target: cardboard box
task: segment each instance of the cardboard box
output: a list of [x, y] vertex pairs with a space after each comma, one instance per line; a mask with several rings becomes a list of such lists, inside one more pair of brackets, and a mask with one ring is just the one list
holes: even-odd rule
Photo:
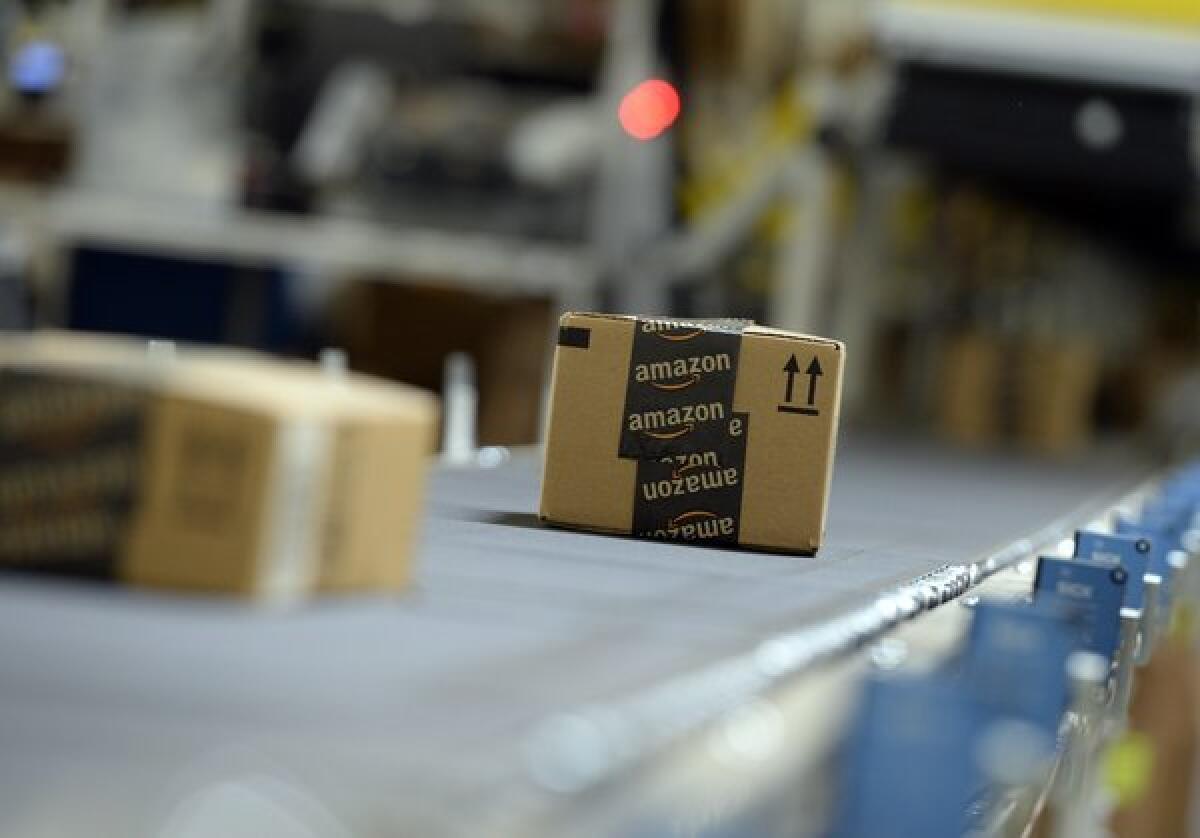
[[555, 313], [549, 299], [543, 297], [495, 296], [452, 288], [422, 285], [417, 277], [404, 282], [370, 278], [348, 282], [335, 305], [334, 343], [345, 348], [353, 369], [440, 392], [447, 355], [465, 351], [475, 361], [478, 392], [478, 438], [480, 445], [516, 445], [536, 443], [539, 436], [544, 385], [549, 368]]
[[822, 543], [838, 421], [844, 348], [839, 342], [729, 321], [682, 322], [596, 314], [567, 314], [562, 318], [555, 361], [540, 515], [547, 522], [597, 531], [813, 554]]
[[970, 332], [952, 336], [943, 347], [935, 407], [937, 423], [942, 435], [948, 439], [964, 446], [985, 447], [998, 443], [1005, 435], [1005, 348], [997, 339], [980, 333]]
[[[1107, 752], [1104, 769], [1116, 804], [1109, 821], [1111, 834], [1120, 838], [1140, 838], [1144, 836], [1183, 836], [1195, 834], [1193, 807], [1197, 753], [1200, 748], [1200, 719], [1196, 718], [1200, 700], [1200, 664], [1196, 658], [1194, 638], [1182, 633], [1164, 637], [1148, 664], [1137, 671], [1127, 732]], [[1113, 776], [1120, 777], [1120, 782], [1112, 783]]]
[[436, 438], [437, 400], [420, 391], [359, 376], [327, 376], [312, 365], [274, 361], [248, 353], [194, 349], [169, 358], [151, 358], [139, 342], [97, 337], [43, 335], [0, 339], [0, 461], [9, 466], [0, 480], [0, 566], [118, 579], [138, 585], [291, 599], [322, 590], [401, 590], [407, 583], [429, 456]]
[[1101, 374], [1101, 355], [1098, 347], [1086, 341], [1068, 339], [1056, 341], [1030, 340], [1011, 352], [1016, 359], [1015, 428], [1017, 437], [1024, 447], [1041, 455], [1062, 457], [1083, 452], [1092, 440]]

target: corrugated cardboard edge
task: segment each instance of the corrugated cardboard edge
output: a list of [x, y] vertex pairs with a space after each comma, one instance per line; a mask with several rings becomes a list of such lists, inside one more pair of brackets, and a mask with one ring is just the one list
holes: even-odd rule
[[824, 479], [820, 537], [816, 543], [811, 544], [808, 554], [815, 556], [826, 538], [829, 503], [832, 495], [832, 483], [840, 433], [841, 412], [845, 370], [846, 351], [844, 342], [825, 338], [805, 337], [808, 340], [830, 344], [837, 354], [839, 367], [835, 377], [836, 385], [833, 401], [835, 408], [830, 425], [829, 454]]
[[[570, 311], [562, 314], [559, 319], [559, 327], [566, 327], [573, 318], [586, 318], [599, 320], [628, 322], [645, 321], [676, 323], [696, 326], [700, 328], [708, 328], [705, 318], [685, 318], [662, 316], [639, 316], [635, 315]], [[809, 342], [832, 347], [837, 351], [845, 353], [845, 343], [835, 339], [755, 324], [745, 326], [743, 334], [753, 334], [803, 342]]]
[[[650, 316], [574, 311], [562, 313], [559, 319], [559, 326], [567, 326], [572, 318], [585, 318], [614, 321], [645, 321], [677, 323], [705, 328], [711, 327], [711, 319], [701, 318], [687, 318], [664, 316]], [[750, 324], [745, 327], [743, 334], [754, 334], [804, 342], [810, 342], [833, 347], [837, 351], [845, 353], [845, 343], [836, 339], [756, 324]]]

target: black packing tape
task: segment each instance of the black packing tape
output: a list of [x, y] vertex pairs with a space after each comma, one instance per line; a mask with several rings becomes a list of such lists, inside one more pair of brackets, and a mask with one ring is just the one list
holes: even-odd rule
[[734, 394], [744, 323], [731, 321], [696, 323], [638, 319], [635, 325], [618, 457], [638, 460], [633, 522], [633, 533], [649, 537], [737, 544], [738, 538], [745, 458], [749, 429], [749, 415], [733, 413]]
[[633, 459], [650, 459], [719, 450], [728, 442], [727, 424], [731, 420], [741, 340], [740, 329], [720, 330], [700, 325], [638, 320], [635, 327], [618, 456]]
[[652, 538], [734, 544], [738, 543], [746, 448], [749, 432], [749, 414], [733, 414], [732, 425], [736, 428], [720, 451], [709, 451], [660, 459], [638, 460], [633, 517], [633, 532], [637, 535]]
[[116, 553], [140, 491], [139, 479], [147, 406], [145, 395], [139, 390], [87, 379], [3, 369], [0, 373], [0, 527], [5, 537], [0, 540], [0, 570], [45, 573], [110, 580], [116, 577]]

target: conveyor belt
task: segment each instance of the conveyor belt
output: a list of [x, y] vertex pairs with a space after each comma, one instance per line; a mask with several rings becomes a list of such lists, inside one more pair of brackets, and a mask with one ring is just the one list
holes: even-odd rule
[[817, 559], [659, 544], [543, 528], [536, 523], [537, 464], [530, 453], [495, 471], [441, 470], [434, 479], [416, 591], [399, 601], [357, 598], [329, 601], [289, 613], [260, 613], [233, 604], [23, 580], [0, 583], [0, 834], [177, 834], [181, 819], [197, 819], [241, 778], [240, 793], [281, 800], [323, 834], [489, 834], [486, 818], [521, 801], [529, 785], [525, 749], [529, 734], [544, 719], [580, 706], [617, 700], [746, 650], [773, 634], [810, 625], [872, 600], [876, 594], [945, 564], [972, 560], [1065, 516], [1088, 514], [1142, 480], [1146, 465], [1115, 452], [1063, 467], [857, 438], [845, 441], [839, 454], [827, 545]]

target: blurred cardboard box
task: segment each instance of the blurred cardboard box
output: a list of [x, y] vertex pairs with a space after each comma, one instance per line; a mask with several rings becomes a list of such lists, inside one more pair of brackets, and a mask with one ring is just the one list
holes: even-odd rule
[[1083, 449], [1092, 440], [1101, 370], [1101, 359], [1097, 347], [1084, 341], [1064, 342], [1030, 341], [1018, 350], [1016, 433], [1022, 445], [1037, 453], [1053, 456], [1066, 456]]
[[0, 483], [0, 567], [118, 579], [137, 585], [287, 599], [330, 590], [399, 590], [407, 584], [428, 459], [436, 432], [437, 401], [420, 391], [362, 377], [324, 375], [313, 365], [275, 361], [248, 353], [209, 349], [152, 355], [137, 341], [63, 334], [0, 338], [0, 461], [6, 465]]
[[70, 125], [55, 116], [36, 109], [21, 109], [0, 114], [0, 179], [38, 183], [56, 180], [66, 173], [71, 164], [74, 147], [74, 136]]
[[1164, 638], [1148, 664], [1139, 670], [1134, 686], [1128, 729], [1122, 738], [1111, 744], [1105, 756], [1104, 772], [1115, 806], [1110, 819], [1111, 834], [1119, 838], [1141, 838], [1145, 836], [1186, 836], [1195, 834], [1193, 808], [1200, 724], [1196, 709], [1200, 706], [1200, 666], [1195, 647], [1195, 638], [1180, 630]]
[[945, 437], [960, 444], [971, 446], [986, 446], [996, 444], [1003, 436], [1005, 428], [1004, 393], [1004, 347], [997, 339], [978, 333], [966, 333], [949, 338], [942, 350], [939, 380], [935, 406], [938, 428]]
[[365, 279], [349, 284], [337, 302], [333, 328], [337, 344], [346, 349], [352, 368], [435, 391], [441, 390], [446, 356], [463, 351], [475, 361], [479, 392], [478, 438], [481, 445], [530, 445], [539, 439], [543, 387], [549, 366], [554, 316], [550, 300], [538, 297], [500, 297], [457, 289]]
[[730, 321], [679, 322], [600, 314], [569, 314], [562, 317], [554, 373], [540, 516], [551, 523], [598, 531], [713, 544], [733, 544], [778, 551], [812, 553], [822, 544], [839, 412], [844, 346], [838, 342]]
[[984, 447], [1011, 441], [1032, 452], [1047, 456], [1067, 456], [1084, 448], [1091, 440], [1102, 363], [1096, 346], [1084, 341], [1051, 341], [1032, 339], [1003, 339], [981, 333], [966, 333], [951, 338], [943, 348], [937, 406], [938, 423], [943, 436], [961, 444]]

